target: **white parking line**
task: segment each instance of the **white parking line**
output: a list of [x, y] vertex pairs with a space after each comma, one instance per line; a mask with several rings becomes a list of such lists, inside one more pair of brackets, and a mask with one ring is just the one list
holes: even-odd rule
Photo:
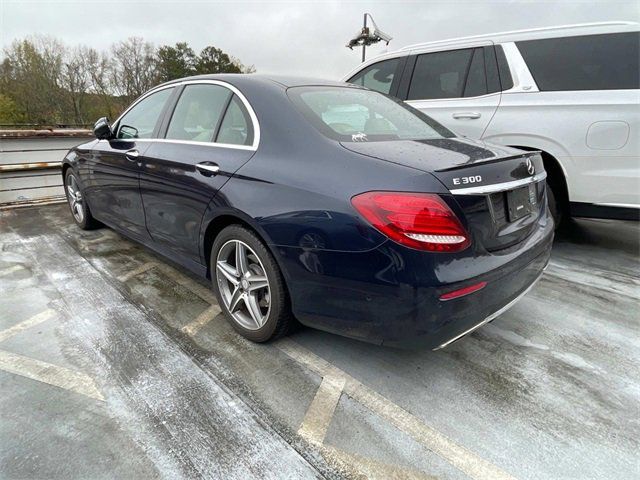
[[117, 277], [118, 281], [125, 282], [151, 269], [155, 268], [179, 285], [184, 286], [206, 302], [210, 304], [217, 304], [217, 300], [213, 292], [208, 288], [203, 286], [196, 281], [190, 278], [176, 269], [168, 265], [152, 261], [149, 261], [126, 273]]
[[23, 269], [25, 268], [21, 265], [14, 265], [0, 270], [0, 277], [10, 275], [10, 274]]
[[157, 266], [157, 263], [153, 262], [147, 262], [121, 276], [117, 277], [120, 282], [125, 282], [132, 278], [145, 272]]
[[97, 400], [104, 401], [104, 399], [97, 387], [93, 379], [83, 373], [79, 372], [13, 353], [0, 350], [0, 370], [15, 374], [61, 388], [75, 392]]
[[324, 456], [330, 458], [335, 462], [339, 462], [346, 468], [350, 470], [355, 470], [355, 477], [363, 477], [369, 480], [437, 480], [437, 476], [427, 475], [418, 471], [384, 463], [373, 459], [343, 451], [331, 446], [323, 445], [321, 447]]
[[217, 304], [217, 300], [213, 292], [210, 287], [206, 287], [172, 267], [165, 264], [159, 264], [158, 267], [164, 274], [180, 285], [185, 287], [209, 304]]
[[515, 480], [511, 475], [451, 440], [438, 431], [428, 426], [421, 420], [344, 372], [290, 339], [284, 338], [275, 345], [286, 354], [322, 377], [339, 378], [344, 379], [344, 392], [352, 398], [376, 414], [384, 418], [396, 427], [470, 477], [477, 480]]
[[184, 326], [181, 330], [188, 335], [193, 336], [202, 328], [217, 316], [221, 311], [218, 305], [212, 305], [205, 310], [192, 322]]
[[47, 309], [42, 312], [31, 317], [11, 327], [0, 332], [0, 342], [1, 342], [27, 329], [37, 325], [43, 322], [48, 320], [56, 315], [55, 311], [51, 309]]
[[314, 398], [306, 413], [298, 432], [298, 434], [310, 442], [316, 444], [322, 444], [340, 398], [342, 394], [345, 383], [345, 378], [327, 375], [323, 378]]

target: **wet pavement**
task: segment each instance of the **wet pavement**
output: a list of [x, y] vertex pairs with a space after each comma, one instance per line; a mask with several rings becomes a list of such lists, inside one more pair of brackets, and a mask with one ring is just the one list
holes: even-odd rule
[[74, 226], [66, 205], [0, 210], [0, 478], [352, 478], [561, 479], [639, 478], [640, 408], [640, 280], [638, 223], [579, 219], [556, 240], [550, 266], [537, 286], [512, 309], [478, 331], [441, 351], [405, 351], [378, 347], [308, 329], [271, 344], [255, 345], [239, 337], [223, 318], [207, 283], [106, 228], [85, 233]]

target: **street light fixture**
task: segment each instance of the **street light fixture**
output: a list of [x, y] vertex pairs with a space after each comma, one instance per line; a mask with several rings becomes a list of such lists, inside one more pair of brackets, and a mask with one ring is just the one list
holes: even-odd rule
[[[353, 47], [362, 46], [362, 62], [365, 62], [365, 51], [367, 46], [383, 41], [388, 45], [392, 37], [384, 32], [379, 30], [373, 18], [369, 13], [364, 13], [363, 29], [353, 37], [346, 46], [348, 48], [353, 49]], [[367, 25], [367, 16], [373, 25], [373, 31]]]

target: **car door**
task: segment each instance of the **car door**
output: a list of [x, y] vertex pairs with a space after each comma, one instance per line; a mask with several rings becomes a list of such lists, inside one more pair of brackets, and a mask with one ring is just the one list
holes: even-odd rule
[[145, 96], [131, 107], [114, 126], [115, 132], [114, 138], [97, 142], [87, 163], [88, 179], [86, 189], [88, 200], [93, 213], [96, 217], [111, 226], [128, 232], [139, 238], [148, 238], [139, 184], [139, 177], [143, 156], [150, 145], [150, 141], [159, 127], [163, 112], [174, 89], [165, 88]]
[[200, 226], [207, 206], [218, 191], [229, 179], [255, 152], [259, 136], [257, 120], [247, 101], [237, 89], [225, 83], [216, 81], [198, 81], [186, 83], [179, 95], [171, 116], [167, 119], [159, 140], [154, 142], [145, 153], [141, 174], [141, 193], [145, 212], [147, 228], [153, 240], [160, 246], [171, 250], [186, 259], [201, 263], [199, 244]]
[[405, 71], [405, 75], [409, 78], [409, 82], [401, 82], [406, 86], [404, 91], [399, 91], [399, 96], [412, 106], [437, 120], [458, 134], [476, 139], [480, 139], [499, 105], [501, 96], [495, 53], [493, 47], [488, 45], [444, 51], [429, 52], [413, 56]]

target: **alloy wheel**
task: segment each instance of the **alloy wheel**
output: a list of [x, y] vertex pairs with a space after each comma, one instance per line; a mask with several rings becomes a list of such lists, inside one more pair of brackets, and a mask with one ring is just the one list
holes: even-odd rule
[[250, 330], [258, 330], [265, 324], [269, 316], [271, 305], [271, 294], [269, 282], [263, 265], [260, 259], [251, 247], [239, 240], [229, 240], [220, 248], [216, 261], [216, 280], [223, 300], [228, 310], [236, 322], [243, 327]]
[[68, 201], [70, 205], [72, 213], [74, 217], [78, 223], [82, 223], [84, 218], [83, 199], [82, 193], [79, 188], [78, 183], [74, 175], [68, 175], [66, 188]]

